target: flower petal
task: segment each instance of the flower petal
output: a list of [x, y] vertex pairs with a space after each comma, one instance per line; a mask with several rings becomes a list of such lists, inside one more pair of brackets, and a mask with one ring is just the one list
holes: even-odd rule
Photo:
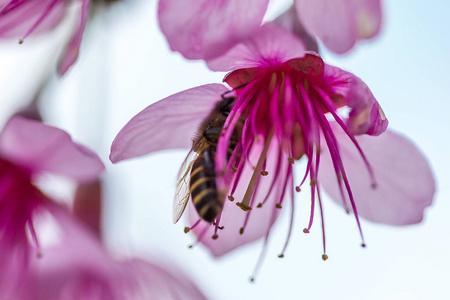
[[[280, 209], [275, 207], [285, 189], [285, 181], [287, 174], [288, 162], [287, 158], [281, 163], [281, 167], [278, 171], [280, 177], [274, 178], [277, 174], [277, 164], [280, 163], [277, 153], [279, 146], [273, 143], [269, 149], [267, 156], [267, 161], [266, 169], [268, 172], [268, 176], [260, 176], [260, 182], [256, 191], [254, 198], [250, 204], [252, 210], [245, 212], [235, 204], [241, 201], [245, 194], [254, 170], [252, 165], [247, 162], [245, 166], [239, 183], [233, 196], [235, 198], [234, 202], [227, 200], [225, 201], [220, 221], [218, 226], [224, 226], [223, 230], [218, 231], [218, 239], [212, 239], [215, 227], [209, 223], [202, 221], [195, 227], [191, 230], [198, 236], [200, 242], [206, 246], [216, 258], [226, 254], [234, 249], [262, 238], [267, 234], [279, 215]], [[190, 224], [194, 224], [199, 218], [198, 214], [195, 209], [192, 200], [189, 206], [189, 218]], [[252, 164], [256, 164], [263, 147], [254, 145], [252, 150], [251, 157]], [[257, 205], [265, 200], [267, 195], [269, 195], [266, 201], [262, 207], [258, 208]], [[243, 234], [240, 234], [241, 227], [245, 227]], [[272, 188], [272, 180], [276, 181]], [[248, 215], [248, 220], [246, 224], [244, 223]]]
[[267, 23], [256, 32], [222, 56], [218, 58], [209, 60], [207, 62], [209, 68], [214, 71], [229, 71], [244, 68], [263, 67], [267, 67], [280, 65], [284, 62], [293, 58], [304, 56], [306, 49], [302, 41], [291, 32], [273, 23]]
[[67, 7], [66, 1], [56, 0], [36, 0], [20, 1], [0, 0], [0, 37], [5, 38], [9, 38], [13, 37], [22, 39], [31, 34], [46, 31], [52, 29], [60, 22], [66, 11]]
[[24, 293], [23, 299], [55, 300], [60, 299], [84, 299], [88, 300], [103, 299], [119, 300], [126, 299], [132, 299], [132, 293], [133, 285], [131, 272], [112, 259], [102, 245], [100, 241], [78, 222], [67, 211], [53, 204], [49, 209], [49, 211], [59, 227], [59, 238], [56, 243], [43, 249], [41, 258], [32, 260], [30, 272], [22, 292]]
[[381, 5], [380, 0], [318, 0], [314, 1], [302, 0], [295, 0], [295, 3], [299, 18], [308, 32], [317, 36], [324, 43], [326, 47], [335, 52], [341, 54], [346, 52], [352, 48], [359, 39], [370, 38], [377, 34], [381, 25]]
[[128, 269], [133, 277], [134, 287], [133, 299], [148, 299], [150, 295], [152, 299], [162, 299], [173, 300], [178, 299], [205, 300], [207, 299], [187, 275], [173, 267], [162, 267], [152, 263], [141, 260], [133, 259], [122, 263], [123, 267]]
[[269, 0], [223, 0], [219, 1], [201, 0], [160, 0], [158, 10], [159, 23], [162, 31], [168, 40], [171, 50], [180, 52], [185, 57], [189, 59], [203, 59], [216, 57], [224, 53], [244, 37], [254, 31], [260, 26], [268, 4]]
[[48, 172], [69, 177], [81, 182], [90, 181], [98, 177], [99, 173], [104, 170], [104, 165], [95, 153], [83, 146], [73, 142], [68, 134], [61, 130], [33, 120], [29, 120], [18, 116], [14, 116], [9, 120], [0, 136], [0, 155], [5, 158], [21, 166], [34, 172]]
[[[373, 169], [377, 184], [376, 188], [371, 188], [371, 181], [360, 155], [350, 140], [336, 124], [332, 124], [339, 143], [341, 155], [349, 182], [352, 190], [359, 215], [373, 222], [395, 225], [406, 225], [422, 222], [424, 209], [431, 204], [435, 190], [435, 183], [432, 171], [426, 159], [416, 147], [405, 138], [391, 131], [387, 131], [378, 137], [360, 136], [356, 138]], [[334, 201], [342, 204], [335, 173], [333, 168], [328, 149], [322, 149], [319, 177], [321, 184]]]
[[223, 85], [219, 84], [208, 84], [180, 92], [159, 101], [147, 107], [131, 119], [121, 130], [113, 141], [111, 148], [110, 160], [114, 163], [126, 159], [147, 154], [158, 150], [182, 148], [190, 148], [192, 145], [192, 139], [200, 123], [214, 107], [217, 101], [221, 100], [221, 94], [229, 90]]
[[294, 4], [288, 10], [279, 16], [273, 21], [287, 30], [291, 31], [301, 39], [305, 45], [306, 50], [315, 52], [319, 53], [317, 41], [315, 37], [310, 35], [305, 29], [299, 20]]
[[387, 129], [388, 121], [381, 107], [366, 84], [358, 77], [349, 72], [344, 71], [336, 67], [329, 65], [325, 65], [325, 71], [324, 76], [325, 80], [335, 87], [335, 93], [344, 97], [345, 105], [352, 109], [350, 110], [349, 117], [346, 121], [346, 125], [351, 133], [356, 135], [365, 134], [377, 136], [383, 133]]
[[57, 70], [59, 76], [63, 76], [66, 72], [74, 63], [78, 57], [80, 46], [85, 27], [88, 20], [90, 7], [90, 0], [81, 0], [81, 8], [80, 19], [76, 29], [74, 31], [72, 36], [70, 40], [66, 46], [64, 51], [58, 63]]

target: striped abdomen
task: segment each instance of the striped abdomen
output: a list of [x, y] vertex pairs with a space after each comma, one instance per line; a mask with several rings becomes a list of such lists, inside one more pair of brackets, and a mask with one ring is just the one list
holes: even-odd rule
[[215, 164], [215, 146], [211, 145], [206, 150], [199, 154], [192, 167], [190, 181], [190, 190], [193, 203], [200, 217], [206, 221], [212, 223], [222, 210], [223, 204], [219, 199], [216, 185]]

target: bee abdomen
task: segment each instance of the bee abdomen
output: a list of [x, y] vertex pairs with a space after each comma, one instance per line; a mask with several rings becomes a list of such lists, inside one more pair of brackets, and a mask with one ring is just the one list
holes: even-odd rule
[[192, 168], [190, 182], [190, 190], [193, 203], [201, 218], [209, 222], [213, 222], [215, 218], [219, 215], [222, 209], [223, 205], [219, 199], [216, 184], [214, 157], [213, 158], [214, 147], [208, 147], [205, 151], [200, 154], [194, 163]]

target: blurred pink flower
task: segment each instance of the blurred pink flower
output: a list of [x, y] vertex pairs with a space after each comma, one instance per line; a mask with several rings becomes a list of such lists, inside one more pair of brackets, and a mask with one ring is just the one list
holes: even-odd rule
[[[412, 143], [392, 132], [383, 133], [389, 125], [380, 106], [365, 83], [353, 74], [327, 64], [315, 53], [305, 52], [303, 44], [291, 33], [268, 23], [260, 31], [219, 58], [208, 62], [210, 69], [230, 72], [223, 80], [234, 89], [227, 97], [234, 97], [234, 104], [227, 118], [218, 141], [215, 161], [217, 186], [238, 203], [226, 201], [221, 214], [213, 224], [200, 220], [192, 204], [190, 210], [191, 228], [215, 256], [220, 256], [243, 244], [268, 236], [287, 195], [291, 197], [292, 219], [294, 207], [294, 190], [300, 191], [300, 186], [309, 178], [311, 193], [311, 216], [304, 232], [310, 232], [317, 203], [322, 211], [322, 205], [319, 186], [323, 185], [333, 198], [348, 211], [353, 211], [362, 237], [359, 215], [378, 223], [403, 225], [421, 222], [425, 207], [430, 206], [435, 189], [433, 175], [425, 159]], [[130, 120], [118, 134], [112, 145], [110, 159], [115, 162], [164, 149], [190, 147], [198, 127], [228, 90], [224, 85], [209, 84], [178, 93], [149, 106]], [[294, 182], [293, 163], [303, 157], [308, 161], [302, 181]], [[243, 122], [241, 136], [229, 159], [227, 155], [228, 146], [237, 122]], [[218, 235], [218, 239], [209, 238]]]
[[[208, 60], [219, 56], [225, 53], [244, 38], [253, 34], [260, 26], [268, 6], [269, 0], [249, 0], [245, 1], [235, 0], [210, 1], [206, 0], [160, 0], [158, 13], [160, 28], [165, 35], [172, 51], [179, 51], [183, 56], [189, 59], [203, 59]], [[370, 38], [374, 36], [379, 32], [382, 14], [380, 0], [317, 0], [313, 1], [301, 0], [295, 0], [297, 15], [304, 28], [300, 30], [302, 38], [306, 37], [304, 30], [312, 36], [316, 36], [332, 51], [338, 53], [344, 53], [351, 49], [358, 40]]]
[[12, 291], [16, 288], [20, 278], [29, 264], [29, 259], [33, 246], [39, 249], [39, 240], [35, 228], [35, 219], [47, 213], [52, 213], [50, 207], [55, 204], [37, 188], [33, 183], [35, 177], [43, 173], [52, 173], [70, 178], [79, 182], [90, 181], [97, 177], [104, 167], [98, 156], [86, 148], [73, 142], [68, 134], [58, 129], [38, 122], [15, 116], [8, 121], [0, 135], [0, 279], [0, 286], [3, 290], [8, 286]]
[[90, 0], [75, 0], [71, 1], [63, 0], [0, 0], [0, 38], [20, 37], [19, 42], [22, 43], [29, 35], [53, 29], [62, 20], [71, 4], [76, 2], [80, 2], [80, 15], [71, 37], [60, 59], [57, 69], [59, 75], [62, 76], [77, 59], [82, 37], [89, 14]]
[[55, 244], [44, 249], [45, 255], [39, 259], [32, 261], [28, 273], [23, 278], [21, 288], [16, 294], [14, 299], [25, 300], [76, 300], [80, 299], [87, 300], [109, 299], [107, 300], [172, 299], [207, 299], [190, 279], [190, 278], [174, 267], [169, 268], [137, 259], [121, 261], [114, 260], [103, 247], [98, 237], [85, 228], [64, 210], [55, 206], [51, 208], [53, 216], [59, 220], [58, 239]]

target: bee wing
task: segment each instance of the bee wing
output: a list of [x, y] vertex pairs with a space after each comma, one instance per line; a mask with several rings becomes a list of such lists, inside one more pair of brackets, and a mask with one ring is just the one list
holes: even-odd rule
[[193, 165], [198, 155], [197, 153], [191, 150], [184, 161], [182, 165], [178, 174], [176, 192], [174, 199], [173, 206], [173, 220], [174, 224], [178, 222], [182, 215], [185, 209], [187, 204], [190, 197], [190, 173]]

